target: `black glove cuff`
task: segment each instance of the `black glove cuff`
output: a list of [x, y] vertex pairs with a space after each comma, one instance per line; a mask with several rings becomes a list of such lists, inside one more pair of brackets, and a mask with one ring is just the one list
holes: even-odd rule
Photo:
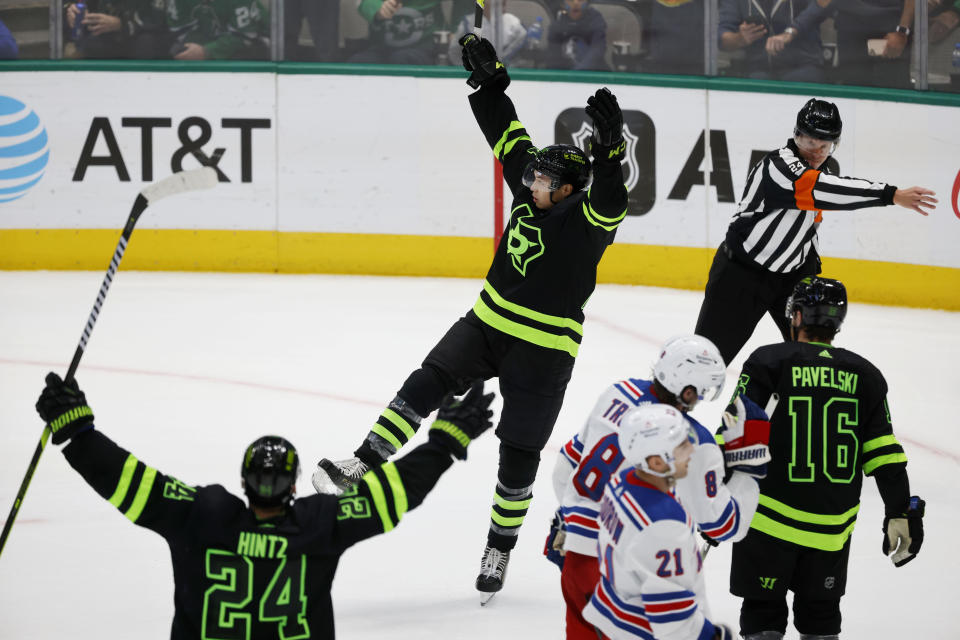
[[610, 145], [603, 145], [594, 141], [591, 144], [591, 153], [595, 161], [602, 163], [606, 162], [613, 163], [619, 163], [625, 158], [625, 141], [621, 138], [615, 141]]

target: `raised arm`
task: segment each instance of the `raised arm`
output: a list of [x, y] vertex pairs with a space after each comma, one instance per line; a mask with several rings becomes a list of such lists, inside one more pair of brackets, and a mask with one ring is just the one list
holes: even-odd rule
[[445, 398], [439, 410], [437, 420], [429, 427], [429, 440], [393, 462], [388, 462], [367, 472], [356, 486], [339, 498], [339, 507], [335, 538], [338, 547], [344, 549], [361, 540], [392, 530], [400, 521], [404, 514], [420, 505], [455, 458], [465, 460], [469, 443], [492, 426], [490, 405], [494, 397], [493, 393], [483, 394], [483, 382], [478, 380], [463, 399], [457, 399], [450, 395]]
[[504, 178], [513, 194], [524, 188], [521, 181], [524, 169], [533, 158], [531, 154], [536, 151], [525, 128], [519, 120], [513, 103], [504, 92], [511, 82], [505, 67], [500, 61], [491, 43], [485, 39], [478, 39], [474, 34], [467, 34], [460, 39], [464, 68], [472, 72], [466, 83], [479, 90], [470, 95], [469, 101], [477, 122], [496, 158], [502, 163]]
[[69, 441], [63, 452], [68, 462], [100, 496], [107, 500], [132, 522], [166, 536], [175, 532], [188, 520], [195, 503], [196, 489], [147, 465], [94, 428], [94, 415], [75, 379], [66, 384], [56, 373], [49, 373], [46, 379], [46, 386], [36, 404], [37, 413], [50, 425], [53, 444], [60, 444]]

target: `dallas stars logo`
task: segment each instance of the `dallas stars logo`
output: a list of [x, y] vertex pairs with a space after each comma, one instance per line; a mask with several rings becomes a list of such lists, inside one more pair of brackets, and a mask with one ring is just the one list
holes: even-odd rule
[[512, 265], [524, 276], [528, 265], [545, 252], [540, 229], [525, 222], [525, 218], [532, 218], [534, 214], [528, 205], [524, 204], [514, 210], [514, 213], [524, 208], [529, 212], [525, 215], [516, 216], [508, 231], [507, 238], [507, 251], [511, 258]]

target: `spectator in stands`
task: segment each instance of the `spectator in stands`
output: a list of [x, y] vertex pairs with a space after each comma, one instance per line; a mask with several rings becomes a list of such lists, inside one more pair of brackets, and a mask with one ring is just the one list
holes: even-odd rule
[[[497, 47], [500, 59], [507, 67], [511, 66], [511, 61], [526, 47], [527, 31], [518, 16], [507, 12], [507, 0], [503, 0], [501, 28], [502, 32], [501, 45]], [[456, 25], [448, 43], [448, 62], [452, 65], [461, 65], [461, 47], [458, 42], [461, 37], [472, 30], [474, 26], [475, 15], [474, 10], [475, 2], [471, 0], [463, 0], [454, 4], [454, 9], [464, 12], [463, 16]], [[493, 22], [491, 14], [491, 2], [485, 2], [484, 9], [484, 36], [495, 43], [493, 32]]]
[[563, 9], [559, 11], [547, 34], [547, 49], [546, 64], [548, 68], [584, 70], [610, 70], [605, 60], [606, 48], [606, 23], [599, 11], [589, 5], [588, 0], [565, 0]]
[[439, 0], [408, 0], [404, 2], [397, 0], [360, 0], [358, 11], [368, 21], [370, 30], [369, 46], [349, 58], [347, 62], [422, 65], [436, 64], [437, 52], [433, 33], [443, 28], [445, 22]]
[[15, 39], [1, 19], [0, 21], [0, 59], [7, 60], [17, 59], [18, 55], [18, 47]]
[[143, 5], [134, 13], [131, 30], [131, 56], [140, 59], [161, 59], [194, 60], [217, 59], [265, 60], [270, 58], [269, 34], [270, 30], [269, 6], [267, 0], [150, 0], [149, 4]]
[[823, 68], [823, 50], [820, 34], [820, 25], [829, 13], [814, 0], [719, 0], [719, 48], [724, 51], [744, 50], [745, 76], [751, 78], [806, 82], [824, 82], [826, 78]]
[[940, 42], [960, 24], [960, 1], [954, 0], [928, 0], [929, 16], [930, 20], [928, 36], [930, 45], [935, 44]]
[[903, 88], [911, 88], [909, 43], [914, 19], [915, 0], [820, 0], [836, 11], [835, 20], [837, 35], [838, 57], [837, 80], [843, 84]]
[[[285, 0], [284, 9], [284, 60], [290, 60], [330, 62], [337, 61], [339, 54], [339, 34], [340, 0]], [[306, 20], [313, 43], [313, 51], [303, 50], [299, 45], [299, 37], [303, 20]]]
[[131, 13], [124, 8], [122, 0], [117, 2], [92, 0], [85, 0], [86, 8], [82, 16], [76, 3], [66, 4], [65, 13], [67, 34], [65, 48], [65, 57], [96, 59], [120, 59], [130, 57], [129, 22]]
[[705, 35], [703, 0], [658, 0], [651, 4], [649, 26], [645, 35], [649, 53], [641, 69], [645, 72], [666, 74], [705, 75], [704, 49]]

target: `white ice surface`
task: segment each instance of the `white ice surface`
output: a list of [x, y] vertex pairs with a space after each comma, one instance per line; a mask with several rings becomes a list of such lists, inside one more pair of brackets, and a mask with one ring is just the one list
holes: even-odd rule
[[[356, 447], [387, 401], [453, 321], [474, 303], [479, 281], [448, 279], [150, 273], [120, 272], [115, 280], [77, 375], [104, 431], [149, 464], [193, 484], [220, 483], [238, 492], [242, 449], [257, 436], [274, 431], [292, 439], [306, 465], [298, 488], [309, 494], [311, 466], [321, 457], [345, 457]], [[397, 530], [350, 548], [341, 561], [333, 591], [338, 637], [352, 640], [424, 638], [560, 638], [563, 633], [563, 609], [556, 568], [539, 555], [555, 503], [549, 477], [558, 447], [577, 429], [603, 387], [625, 376], [647, 377], [657, 346], [671, 335], [692, 331], [701, 298], [699, 293], [638, 287], [600, 286], [588, 305], [583, 346], [553, 437], [544, 453], [533, 503], [511, 562], [506, 589], [482, 610], [473, 586], [485, 538], [497, 466], [497, 440], [491, 433], [471, 446], [469, 461], [449, 471], [421, 508], [409, 513]], [[895, 429], [908, 454], [912, 489], [927, 500], [926, 541], [918, 559], [898, 570], [880, 553], [882, 505], [872, 480], [865, 480], [859, 523], [853, 537], [842, 637], [848, 640], [887, 638], [957, 639], [960, 633], [953, 607], [960, 601], [958, 543], [960, 508], [956, 482], [960, 469], [960, 426], [957, 422], [957, 365], [960, 360], [960, 314], [853, 304], [837, 343], [870, 358], [888, 378]], [[85, 485], [52, 444], [45, 452], [0, 561], [0, 639], [159, 639], [168, 637], [172, 610], [172, 577], [166, 545], [159, 536], [133, 525]], [[32, 408], [48, 370], [65, 372], [102, 279], [102, 273], [0, 272], [0, 430], [4, 461], [0, 466], [0, 517], [5, 519], [43, 426]], [[713, 617], [736, 626], [739, 602], [727, 593], [728, 545], [710, 553], [705, 565]], [[726, 397], [748, 350], [779, 337], [767, 318], [729, 372]], [[698, 407], [694, 415], [712, 429], [724, 404], [720, 401]]]

